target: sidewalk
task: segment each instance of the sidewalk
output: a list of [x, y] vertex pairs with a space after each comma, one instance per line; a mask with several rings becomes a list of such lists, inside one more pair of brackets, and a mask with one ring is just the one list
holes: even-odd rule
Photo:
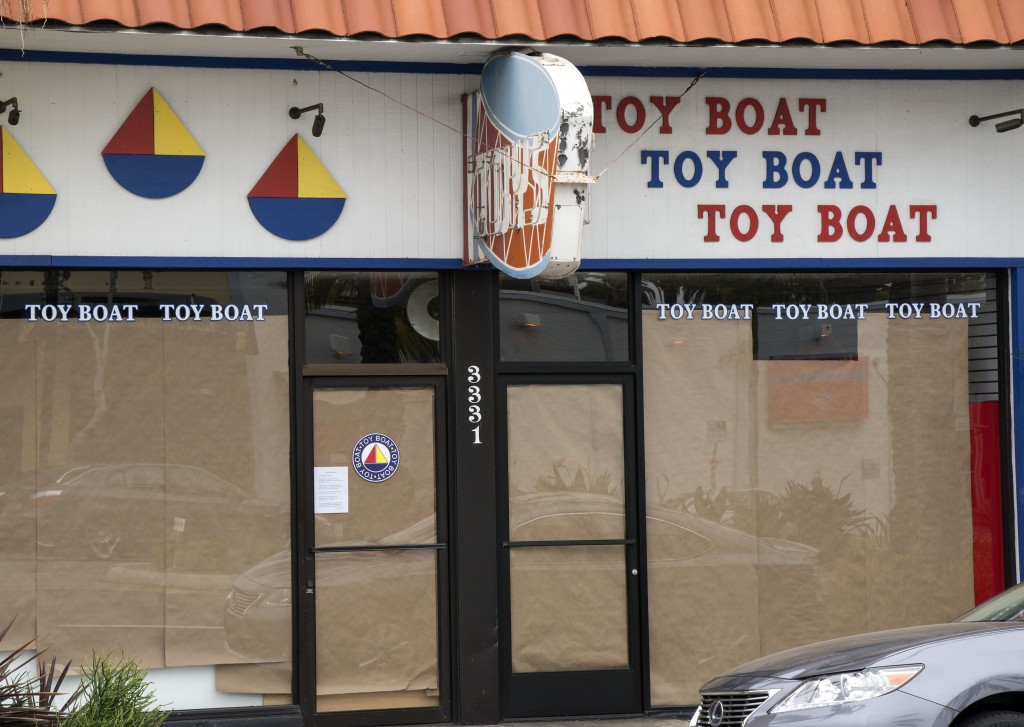
[[619, 717], [605, 718], [568, 719], [564, 718], [556, 720], [531, 720], [509, 721], [504, 722], [499, 725], [492, 725], [487, 727], [636, 727], [687, 727], [689, 720], [689, 716], [669, 715], [639, 716], [627, 718]]

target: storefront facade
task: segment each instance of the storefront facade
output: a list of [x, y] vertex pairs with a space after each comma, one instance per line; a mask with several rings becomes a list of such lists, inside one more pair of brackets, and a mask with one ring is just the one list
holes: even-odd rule
[[159, 698], [183, 721], [340, 724], [484, 723], [520, 717], [633, 714], [695, 705], [698, 685], [723, 669], [782, 648], [845, 634], [949, 619], [1019, 579], [1018, 416], [1021, 276], [1014, 177], [1021, 148], [982, 117], [1019, 107], [1020, 71], [988, 66], [965, 71], [836, 67], [805, 68], [614, 66], [615, 53], [573, 59], [571, 45], [553, 49], [581, 66], [594, 106], [590, 199], [580, 270], [558, 280], [507, 275], [488, 265], [470, 264], [464, 98], [480, 87], [480, 62], [403, 63], [395, 57], [318, 63], [245, 53], [173, 56], [174, 39], [159, 41], [160, 54], [33, 51], [1, 51], [0, 97], [17, 96], [20, 120], [0, 114], [0, 309], [4, 344], [0, 454], [0, 624], [14, 619], [11, 642], [33, 639], [62, 661], [121, 651], [148, 667]]

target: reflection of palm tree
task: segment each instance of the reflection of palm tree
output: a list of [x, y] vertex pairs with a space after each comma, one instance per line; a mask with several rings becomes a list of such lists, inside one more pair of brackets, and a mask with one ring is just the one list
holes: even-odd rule
[[343, 276], [332, 273], [312, 272], [305, 275], [304, 290], [305, 313], [308, 314], [332, 304], [342, 299], [355, 297], [356, 291], [355, 280], [349, 276]]
[[820, 472], [813, 472], [808, 483], [788, 481], [782, 494], [754, 491], [744, 498], [732, 498], [733, 526], [757, 536], [782, 538], [809, 545], [817, 549], [821, 557], [826, 560], [837, 556], [847, 548], [849, 538], [856, 535], [872, 535], [872, 522], [863, 509], [855, 507], [851, 493], [841, 493], [843, 481], [834, 489], [825, 482]]
[[371, 304], [370, 276], [360, 275], [357, 279], [357, 304], [356, 316], [361, 346], [361, 359], [363, 363], [391, 363], [399, 361], [399, 352], [395, 310], [391, 308], [379, 308]]
[[[93, 377], [93, 390], [94, 406], [92, 415], [87, 423], [76, 431], [70, 443], [69, 450], [76, 453], [87, 435], [91, 434], [105, 416], [108, 410], [105, 382], [110, 350], [110, 337], [112, 325], [105, 323], [87, 323], [83, 326], [91, 338], [95, 361], [95, 369]], [[97, 327], [102, 327], [98, 335], [96, 330]]]
[[[75, 452], [83, 442], [98, 426], [108, 411], [105, 382], [110, 349], [111, 324], [94, 322], [85, 324], [84, 328], [91, 338], [95, 362], [95, 369], [93, 377], [93, 393], [94, 405], [92, 415], [87, 423], [76, 431], [70, 442], [69, 451]], [[46, 303], [54, 305], [60, 304], [73, 305], [76, 301], [76, 296], [67, 284], [71, 276], [71, 271], [51, 271], [44, 276], [43, 285]], [[117, 287], [117, 272], [112, 270], [109, 274], [109, 283], [107, 297], [107, 306], [112, 305]]]
[[389, 363], [398, 361], [397, 336], [394, 311], [388, 308], [378, 308], [370, 304], [371, 299], [370, 280], [368, 275], [360, 274], [349, 275], [326, 272], [314, 272], [306, 275], [304, 283], [304, 302], [307, 315], [321, 309], [344, 302], [348, 304], [355, 303], [357, 324], [361, 346], [361, 361], [365, 363]]

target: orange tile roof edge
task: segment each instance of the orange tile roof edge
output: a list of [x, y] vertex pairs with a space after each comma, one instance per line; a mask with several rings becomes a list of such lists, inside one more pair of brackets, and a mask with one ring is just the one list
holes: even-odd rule
[[241, 32], [276, 30], [287, 36], [316, 31], [339, 37], [426, 38], [443, 39], [474, 37], [486, 40], [525, 38], [535, 41], [558, 40], [696, 43], [716, 42], [733, 44], [756, 41], [777, 44], [796, 42], [867, 45], [985, 44], [1008, 45], [1024, 41], [1024, 11], [1020, 0], [133, 0], [29, 0], [25, 14], [20, 0], [0, 2], [0, 17], [7, 23], [25, 23], [37, 26], [50, 21], [76, 26], [111, 23], [134, 29], [168, 26], [184, 30], [217, 29]]

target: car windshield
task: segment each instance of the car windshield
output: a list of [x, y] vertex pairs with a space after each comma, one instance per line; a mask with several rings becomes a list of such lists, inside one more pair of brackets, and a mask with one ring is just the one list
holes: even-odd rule
[[1015, 621], [1024, 621], [1024, 584], [1018, 584], [955, 619], [955, 622], [975, 622], [994, 621], [998, 622]]

